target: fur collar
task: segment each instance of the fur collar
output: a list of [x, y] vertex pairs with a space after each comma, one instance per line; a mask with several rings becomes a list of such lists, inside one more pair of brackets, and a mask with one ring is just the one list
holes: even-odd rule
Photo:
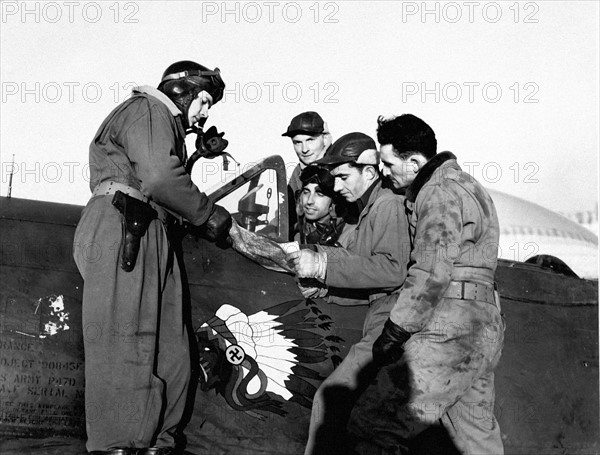
[[446, 151], [438, 154], [431, 158], [421, 169], [418, 173], [415, 179], [407, 189], [406, 192], [406, 198], [411, 202], [415, 202], [417, 196], [423, 186], [428, 182], [435, 170], [441, 166], [445, 162], [451, 159], [456, 159], [456, 156], [450, 152]]

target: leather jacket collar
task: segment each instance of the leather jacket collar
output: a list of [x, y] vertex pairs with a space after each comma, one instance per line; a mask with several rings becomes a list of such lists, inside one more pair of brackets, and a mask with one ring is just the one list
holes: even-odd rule
[[409, 186], [406, 191], [406, 198], [411, 202], [415, 202], [418, 194], [423, 186], [428, 182], [435, 170], [441, 166], [445, 162], [452, 159], [456, 159], [455, 155], [449, 151], [445, 151], [438, 154], [431, 158], [421, 169], [418, 173], [415, 179]]

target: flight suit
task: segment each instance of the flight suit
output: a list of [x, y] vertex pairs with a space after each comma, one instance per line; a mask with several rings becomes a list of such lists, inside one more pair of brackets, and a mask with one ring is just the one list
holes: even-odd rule
[[504, 325], [493, 285], [497, 259], [499, 228], [496, 211], [492, 200], [480, 184], [461, 169], [452, 153], [444, 152], [427, 161], [406, 193], [413, 246], [407, 278], [390, 315], [390, 320], [412, 334], [404, 346], [404, 353], [399, 362], [383, 367], [376, 378], [361, 396], [352, 412], [348, 430], [357, 438], [356, 449], [358, 453], [404, 454], [412, 438], [429, 427], [442, 422], [457, 449], [464, 454], [503, 454], [503, 448], [498, 424], [494, 416], [494, 369], [500, 358], [504, 336]]
[[[204, 224], [214, 206], [193, 183], [183, 167], [186, 159], [185, 134], [180, 118], [181, 112], [167, 96], [152, 87], [140, 87], [105, 119], [89, 147], [90, 185], [93, 195], [83, 212], [75, 233], [74, 258], [84, 280], [82, 316], [85, 356], [85, 386], [87, 449], [94, 452], [119, 447], [173, 447], [175, 430], [183, 415], [191, 372], [188, 332], [184, 319], [181, 257], [170, 224], [176, 218], [184, 218], [196, 225]], [[122, 235], [121, 215], [111, 203], [113, 195], [96, 191], [111, 182], [129, 189], [130, 195], [143, 195], [160, 214], [172, 214], [152, 221], [141, 241], [135, 267], [130, 273], [121, 269], [120, 246]]]
[[404, 281], [410, 248], [407, 221], [404, 206], [404, 197], [393, 193], [390, 189], [384, 189], [379, 180], [373, 187], [367, 199], [364, 194], [365, 203], [357, 224], [350, 227], [344, 242], [345, 249], [318, 245], [316, 249], [327, 254], [327, 270], [325, 283], [329, 288], [328, 302], [344, 305], [370, 305], [363, 326], [362, 339], [351, 347], [347, 355], [332, 373], [321, 384], [314, 397], [306, 453], [326, 454], [343, 453], [342, 444], [345, 438], [345, 424], [354, 395], [368, 373], [368, 369], [372, 363], [372, 345], [379, 335], [396, 300], [394, 292]]

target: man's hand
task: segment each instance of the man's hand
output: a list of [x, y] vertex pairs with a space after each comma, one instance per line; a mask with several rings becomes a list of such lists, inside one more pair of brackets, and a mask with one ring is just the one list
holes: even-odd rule
[[403, 347], [406, 341], [410, 338], [411, 334], [400, 327], [388, 319], [385, 323], [382, 333], [375, 342], [372, 349], [374, 361], [376, 365], [381, 366], [397, 362], [401, 357], [404, 351]]
[[288, 253], [287, 258], [288, 263], [292, 264], [298, 278], [315, 278], [322, 281], [325, 279], [327, 263], [327, 255], [323, 252], [317, 252], [306, 249], [301, 250]]
[[228, 211], [219, 205], [214, 205], [214, 209], [210, 216], [201, 229], [202, 235], [203, 237], [212, 242], [225, 239], [227, 236], [232, 225], [232, 218]]
[[297, 279], [297, 283], [298, 287], [304, 298], [309, 299], [322, 298], [326, 296], [328, 291], [327, 287], [315, 280], [309, 279]]

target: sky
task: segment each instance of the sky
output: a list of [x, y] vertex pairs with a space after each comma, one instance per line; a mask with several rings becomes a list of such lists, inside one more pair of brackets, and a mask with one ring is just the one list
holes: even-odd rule
[[[267, 155], [281, 154], [290, 169], [297, 161], [289, 139], [281, 136], [294, 115], [314, 109], [324, 117], [334, 138], [356, 130], [375, 137], [378, 115], [411, 113], [424, 119], [436, 132], [439, 150], [451, 150], [461, 165], [487, 187], [519, 197], [562, 213], [595, 210], [598, 202], [599, 54], [598, 2], [405, 2], [388, 1], [284, 2], [202, 2], [190, 1], [66, 2], [2, 1], [0, 31], [1, 86], [0, 123], [1, 196], [7, 196], [14, 153], [12, 196], [84, 205], [90, 197], [88, 147], [98, 127], [111, 110], [126, 98], [134, 85], [157, 85], [166, 66], [178, 60], [193, 60], [210, 68], [219, 67], [227, 86], [224, 100], [211, 108], [207, 126], [216, 125], [230, 142], [227, 150], [241, 163], [240, 172]], [[221, 184], [236, 174], [220, 169], [221, 160], [197, 163], [192, 178], [203, 191]]]

